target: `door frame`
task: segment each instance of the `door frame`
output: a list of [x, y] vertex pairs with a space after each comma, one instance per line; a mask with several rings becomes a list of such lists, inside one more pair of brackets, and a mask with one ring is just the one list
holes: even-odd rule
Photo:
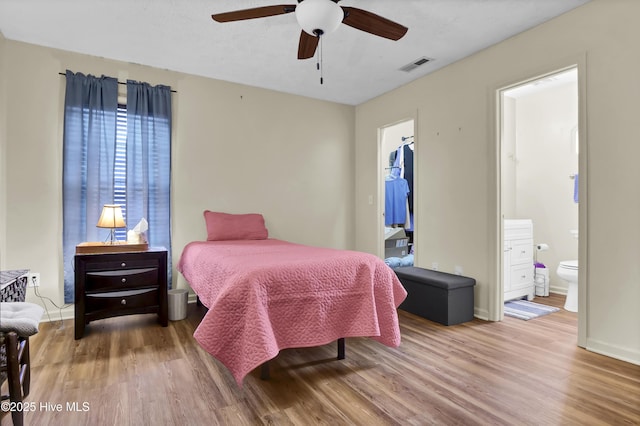
[[419, 146], [418, 139], [417, 112], [413, 114], [383, 125], [378, 127], [377, 156], [377, 166], [378, 172], [377, 176], [378, 184], [377, 230], [378, 240], [377, 246], [378, 256], [384, 260], [385, 244], [384, 232], [385, 222], [385, 179], [386, 175], [384, 167], [381, 167], [383, 159], [388, 153], [382, 152], [384, 129], [413, 120], [414, 152], [414, 175], [413, 179], [414, 199], [413, 239], [413, 248], [417, 247], [418, 237], [418, 215], [414, 213], [420, 211], [419, 202], [419, 198], [415, 195], [419, 193], [419, 167], [417, 167], [418, 161]]
[[588, 142], [586, 106], [586, 52], [574, 57], [555, 63], [550, 64], [540, 69], [528, 72], [513, 79], [509, 82], [497, 85], [490, 89], [491, 110], [494, 115], [492, 132], [495, 142], [493, 160], [495, 164], [494, 183], [494, 219], [495, 235], [493, 257], [493, 275], [495, 284], [492, 289], [489, 302], [489, 320], [500, 321], [504, 319], [503, 257], [504, 243], [501, 177], [502, 171], [501, 153], [502, 149], [502, 121], [503, 113], [502, 96], [504, 91], [571, 69], [577, 69], [578, 75], [578, 130], [580, 137], [580, 146], [578, 158], [578, 172], [580, 177], [578, 215], [579, 224], [578, 257], [579, 266], [578, 295], [578, 346], [586, 347], [586, 333], [588, 326], [588, 234], [587, 218], [588, 214], [588, 172], [587, 168], [589, 147]]

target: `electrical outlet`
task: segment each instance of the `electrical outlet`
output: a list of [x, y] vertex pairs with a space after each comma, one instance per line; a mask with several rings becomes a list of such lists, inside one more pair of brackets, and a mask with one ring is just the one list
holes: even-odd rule
[[437, 262], [432, 262], [432, 267], [431, 269], [435, 271], [438, 271], [438, 268], [439, 266]]
[[463, 275], [463, 270], [462, 266], [456, 265], [454, 270], [456, 275]]
[[28, 287], [39, 287], [40, 285], [40, 273], [29, 273], [28, 276]]

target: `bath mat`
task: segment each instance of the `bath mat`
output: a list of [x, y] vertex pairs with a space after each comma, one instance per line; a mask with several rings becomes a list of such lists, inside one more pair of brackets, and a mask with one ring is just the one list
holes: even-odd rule
[[505, 302], [504, 307], [504, 315], [524, 320], [528, 320], [556, 312], [560, 310], [559, 308], [540, 304], [524, 300], [515, 300], [511, 301]]

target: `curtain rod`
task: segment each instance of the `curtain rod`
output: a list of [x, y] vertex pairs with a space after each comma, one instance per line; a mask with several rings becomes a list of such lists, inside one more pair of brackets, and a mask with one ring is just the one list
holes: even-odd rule
[[[122, 85], [126, 85], [127, 84], [126, 82], [122, 82], [118, 81], [118, 84]], [[66, 73], [59, 72], [58, 74], [66, 77]], [[170, 90], [172, 94], [173, 93], [177, 93], [177, 91], [175, 90]]]

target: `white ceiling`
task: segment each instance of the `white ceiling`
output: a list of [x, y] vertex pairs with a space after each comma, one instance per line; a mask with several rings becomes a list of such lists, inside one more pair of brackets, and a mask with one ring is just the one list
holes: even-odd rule
[[[352, 105], [356, 105], [389, 91], [588, 2], [583, 0], [343, 0], [338, 4], [367, 10], [397, 22], [409, 28], [407, 35], [398, 41], [391, 41], [365, 33], [344, 25], [323, 39], [323, 64], [324, 84], [321, 85], [315, 59], [296, 60], [300, 29], [293, 14], [228, 23], [216, 23], [210, 14], [277, 4], [296, 4], [295, 0], [39, 0], [0, 0], [0, 31], [8, 39], [187, 73]], [[398, 69], [424, 56], [435, 59], [408, 74]]]

